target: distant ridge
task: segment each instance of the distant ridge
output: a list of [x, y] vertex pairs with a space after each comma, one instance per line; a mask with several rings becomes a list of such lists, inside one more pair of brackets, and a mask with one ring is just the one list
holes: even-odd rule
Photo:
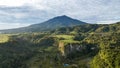
[[83, 22], [69, 17], [65, 15], [61, 15], [63, 16], [58, 16], [48, 20], [44, 22], [38, 24], [34, 24], [27, 27], [19, 28], [15, 29], [1, 30], [0, 32], [5, 33], [14, 33], [27, 32], [36, 32], [47, 31], [52, 30], [63, 27], [70, 27], [83, 24], [88, 24], [85, 22]]

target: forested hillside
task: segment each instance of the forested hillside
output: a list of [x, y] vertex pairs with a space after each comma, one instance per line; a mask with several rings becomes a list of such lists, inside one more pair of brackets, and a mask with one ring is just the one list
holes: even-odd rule
[[115, 24], [104, 25], [92, 24], [87, 24], [71, 27], [66, 27], [57, 29], [47, 32], [26, 33], [8, 34], [0, 34], [0, 68], [120, 68], [120, 24], [119, 22]]

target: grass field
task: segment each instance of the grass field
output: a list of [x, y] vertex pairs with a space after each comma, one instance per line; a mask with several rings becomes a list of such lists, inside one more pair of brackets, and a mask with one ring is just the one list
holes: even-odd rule
[[75, 41], [74, 38], [74, 36], [72, 35], [58, 35], [54, 36], [58, 38], [59, 39], [60, 39], [61, 42], [68, 43], [79, 43], [79, 41]]
[[4, 35], [6, 34], [2, 35], [4, 34], [0, 34], [0, 43], [4, 43], [8, 41], [9, 39], [9, 35]]

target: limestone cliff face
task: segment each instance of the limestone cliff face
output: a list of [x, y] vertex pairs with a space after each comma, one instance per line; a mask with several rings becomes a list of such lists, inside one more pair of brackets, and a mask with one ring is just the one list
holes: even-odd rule
[[80, 45], [82, 44], [74, 43], [70, 43], [66, 45], [65, 46], [64, 42], [59, 42], [59, 49], [64, 57], [65, 56], [68, 54], [78, 51], [79, 52], [86, 48], [87, 47]]
[[81, 52], [84, 48], [85, 50], [85, 46], [80, 45], [82, 44], [72, 43], [74, 44], [69, 44], [64, 47], [64, 51], [65, 55], [67, 55], [73, 53], [77, 51], [77, 52]]
[[72, 43], [64, 44], [63, 42], [59, 42], [59, 49], [61, 52], [63, 56], [67, 56], [68, 54], [72, 54], [76, 52], [85, 53], [86, 53], [86, 54], [96, 50], [97, 48], [97, 47], [90, 44], [84, 44], [76, 43]]

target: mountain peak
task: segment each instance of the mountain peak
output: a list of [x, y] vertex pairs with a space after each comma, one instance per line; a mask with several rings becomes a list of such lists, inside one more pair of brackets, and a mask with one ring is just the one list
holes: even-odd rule
[[52, 25], [50, 26], [62, 27], [60, 26], [64, 27], [73, 26], [83, 24], [87, 24], [84, 22], [80, 21], [76, 19], [74, 19], [65, 15], [61, 15], [63, 16], [58, 16], [48, 20], [48, 21], [42, 23], [43, 25], [43, 23], [47, 25], [49, 24], [49, 26]]
[[[63, 16], [58, 16], [53, 18], [41, 23], [31, 25], [27, 27], [16, 29], [11, 29], [10, 31], [13, 32], [20, 32], [18, 31], [23, 32], [33, 32], [46, 31], [57, 29], [63, 27], [70, 27], [83, 24], [87, 24], [87, 23], [74, 19], [65, 15], [61, 15]], [[7, 32], [7, 31], [6, 29], [5, 32]], [[8, 31], [9, 33], [9, 29]]]
[[55, 19], [73, 19], [65, 15], [61, 15], [63, 16], [59, 16], [52, 18]]
[[57, 16], [60, 17], [69, 17], [65, 15], [61, 15], [63, 16]]

